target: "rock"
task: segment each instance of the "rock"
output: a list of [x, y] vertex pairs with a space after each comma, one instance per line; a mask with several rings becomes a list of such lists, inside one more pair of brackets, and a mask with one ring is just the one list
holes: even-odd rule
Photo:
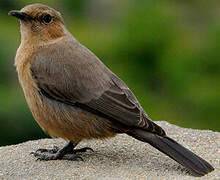
[[[36, 158], [29, 153], [36, 150], [39, 148], [51, 148], [56, 145], [62, 147], [65, 142], [61, 139], [43, 139], [34, 141], [30, 141], [15, 145], [0, 147], [0, 179], [74, 179], [157, 179], [155, 180], [162, 179], [196, 179], [188, 173], [186, 169], [168, 157], [147, 144], [134, 139], [126, 135], [119, 135], [114, 138], [104, 141], [98, 140], [86, 141], [79, 144], [79, 147], [89, 146], [93, 148], [95, 152], [87, 152], [81, 155], [85, 161], [69, 161], [65, 160], [47, 161], [36, 161]], [[220, 133], [207, 130], [197, 130], [182, 128], [172, 125], [164, 121], [156, 122], [166, 130], [168, 135], [180, 143], [208, 161], [214, 166], [215, 170], [209, 174], [200, 178], [201, 179], [220, 179]]]

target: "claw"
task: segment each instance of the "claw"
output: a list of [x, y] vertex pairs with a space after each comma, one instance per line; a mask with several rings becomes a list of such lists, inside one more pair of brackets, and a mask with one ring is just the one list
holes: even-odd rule
[[71, 160], [74, 161], [78, 159], [82, 161], [84, 161], [82, 157], [78, 155], [74, 154], [73, 154], [69, 156], [65, 156], [61, 159], [67, 160]]
[[85, 148], [78, 149], [74, 149], [73, 152], [76, 153], [81, 152], [85, 152], [89, 151], [94, 152], [94, 150], [92, 148], [88, 147], [83, 147]]
[[58, 152], [60, 148], [56, 146], [55, 145], [53, 149], [38, 149], [34, 152], [41, 152], [39, 153], [47, 152], [51, 154], [54, 154]]
[[94, 151], [93, 149], [89, 147], [88, 147], [83, 148], [87, 151], [95, 152]]
[[[76, 153], [80, 152], [84, 152], [89, 151], [94, 152], [94, 150], [93, 149], [89, 147], [85, 147], [80, 149], [74, 149], [74, 148], [77, 144], [72, 143], [74, 142], [69, 142], [64, 148], [60, 149], [56, 146], [55, 145], [53, 149], [39, 149], [34, 152], [29, 153], [32, 154], [37, 158], [36, 161], [46, 160], [44, 161], [53, 160], [61, 159], [68, 160], [75, 160], [80, 159], [78, 160], [84, 161], [82, 157], [76, 154]], [[67, 155], [67, 154], [72, 154], [68, 156]], [[47, 152], [46, 153], [46, 154], [43, 153]]]

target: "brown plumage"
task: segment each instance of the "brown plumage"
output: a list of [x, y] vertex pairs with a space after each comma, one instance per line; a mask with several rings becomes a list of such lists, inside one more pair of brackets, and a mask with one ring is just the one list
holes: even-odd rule
[[[107, 138], [115, 136], [118, 133], [126, 133], [135, 138], [148, 143], [169, 156], [192, 171], [196, 175], [201, 176], [213, 170], [213, 167], [203, 159], [197, 156], [173, 140], [167, 137], [163, 129], [157, 125], [150, 119], [126, 84], [112, 72], [90, 51], [76, 40], [68, 31], [65, 27], [64, 22], [59, 12], [51, 8], [41, 4], [34, 4], [25, 7], [19, 11], [11, 11], [8, 13], [20, 19], [21, 43], [17, 51], [15, 62], [17, 69], [19, 80], [24, 91], [25, 97], [32, 113], [35, 119], [44, 131], [54, 137], [60, 137], [71, 142], [62, 149], [49, 150], [41, 149], [33, 153], [37, 157], [42, 160], [63, 159], [75, 159], [80, 157], [76, 155], [76, 151], [84, 151], [88, 149], [75, 150], [73, 149], [81, 140], [95, 138]], [[68, 157], [64, 154], [72, 152], [72, 156]], [[43, 154], [44, 151], [51, 152], [49, 155]]]

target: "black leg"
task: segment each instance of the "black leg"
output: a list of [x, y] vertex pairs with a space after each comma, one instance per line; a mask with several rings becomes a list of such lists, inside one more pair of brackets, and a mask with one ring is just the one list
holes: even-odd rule
[[[37, 151], [30, 153], [33, 154], [36, 158], [37, 156], [37, 160], [55, 160], [60, 159], [71, 160], [75, 160], [79, 159], [83, 160], [80, 156], [75, 153], [80, 152], [86, 152], [88, 150], [94, 151], [91, 148], [87, 147], [80, 149], [74, 149], [78, 143], [74, 143], [70, 141], [69, 143], [62, 148], [60, 150], [59, 148], [55, 146], [53, 149], [38, 149]], [[69, 156], [64, 156], [67, 154], [72, 154]], [[46, 151], [46, 155], [45, 153]]]

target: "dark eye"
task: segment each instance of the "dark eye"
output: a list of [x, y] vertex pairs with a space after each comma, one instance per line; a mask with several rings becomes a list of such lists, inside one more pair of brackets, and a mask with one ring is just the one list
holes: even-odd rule
[[48, 14], [42, 17], [44, 18], [42, 19], [44, 23], [48, 23], [47, 24], [51, 22], [52, 20], [52, 19], [51, 15]]

